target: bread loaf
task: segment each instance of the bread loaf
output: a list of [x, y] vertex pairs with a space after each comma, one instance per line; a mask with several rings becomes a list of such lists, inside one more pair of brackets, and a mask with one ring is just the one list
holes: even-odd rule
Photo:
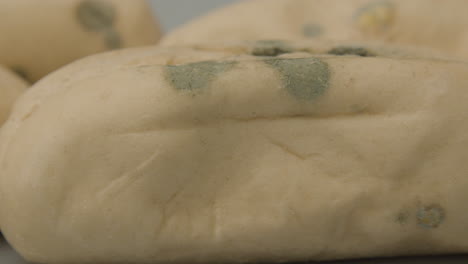
[[151, 8], [145, 0], [23, 0], [6, 0], [0, 2], [0, 62], [16, 71], [33, 83], [50, 72], [81, 57], [113, 49], [155, 44], [160, 37], [160, 30], [151, 12]]
[[244, 0], [192, 21], [169, 34], [162, 40], [162, 44], [171, 45], [201, 43], [199, 42], [274, 39], [325, 39], [353, 41], [378, 41], [404, 45], [425, 46], [445, 52], [450, 55], [468, 58], [468, 18], [465, 11], [468, 7], [468, 1], [461, 0], [309, 0]]
[[320, 53], [321, 47], [302, 43], [269, 44], [273, 47], [262, 49], [249, 45], [225, 48], [150, 48], [121, 51], [94, 56], [74, 63], [45, 78], [21, 97], [0, 136], [0, 220], [2, 231], [10, 243], [28, 260], [39, 263], [204, 263], [275, 262], [425, 254], [468, 253], [467, 229], [468, 217], [465, 202], [468, 198], [467, 155], [468, 67], [467, 63], [437, 58], [399, 56], [363, 45], [351, 48], [330, 46]]

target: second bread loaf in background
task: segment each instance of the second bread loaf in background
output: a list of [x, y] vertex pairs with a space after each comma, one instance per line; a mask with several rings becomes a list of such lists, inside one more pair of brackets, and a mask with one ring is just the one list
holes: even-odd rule
[[161, 34], [160, 28], [151, 12], [151, 8], [147, 1], [143, 0], [36, 0], [6, 0], [0, 2], [0, 63], [5, 64], [28, 80], [34, 82], [56, 69], [75, 60], [85, 56], [114, 49], [156, 44]]

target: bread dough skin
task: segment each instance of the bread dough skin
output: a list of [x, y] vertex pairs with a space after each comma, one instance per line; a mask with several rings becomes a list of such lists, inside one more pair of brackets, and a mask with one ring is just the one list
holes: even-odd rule
[[468, 198], [467, 162], [468, 64], [446, 59], [416, 58], [382, 55], [375, 49], [372, 56], [338, 55], [293, 50], [274, 56], [257, 56], [246, 54], [256, 48], [243, 46], [217, 49], [155, 47], [113, 52], [82, 59], [48, 76], [21, 97], [0, 135], [0, 224], [6, 239], [28, 260], [39, 263], [199, 263], [275, 262], [468, 252], [468, 212], [465, 205]]

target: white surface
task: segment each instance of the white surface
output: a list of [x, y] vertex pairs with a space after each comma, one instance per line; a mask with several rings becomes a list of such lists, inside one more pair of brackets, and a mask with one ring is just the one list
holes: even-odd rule
[[28, 264], [17, 254], [16, 254], [14, 250], [12, 250], [3, 238], [1, 238], [0, 245], [0, 264]]

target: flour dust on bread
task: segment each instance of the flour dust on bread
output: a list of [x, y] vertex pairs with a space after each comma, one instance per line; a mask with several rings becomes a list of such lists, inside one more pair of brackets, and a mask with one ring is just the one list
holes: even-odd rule
[[2, 66], [0, 66], [0, 128], [8, 117], [16, 99], [24, 92], [28, 85], [26, 82], [9, 70]]
[[167, 45], [188, 44], [209, 41], [225, 41], [271, 39], [326, 39], [360, 41], [381, 41], [396, 44], [425, 46], [454, 55], [468, 57], [468, 35], [465, 30], [468, 25], [468, 19], [464, 12], [468, 7], [468, 2], [463, 0], [348, 0], [246, 0], [212, 12], [182, 26], [166, 36], [161, 42]]
[[467, 252], [466, 229], [468, 213], [465, 209], [468, 165], [465, 161], [468, 125], [464, 121], [467, 111], [468, 64], [447, 59], [385, 54], [384, 50], [362, 44], [353, 48], [331, 45], [313, 44], [305, 51], [306, 44], [286, 42], [275, 48], [272, 42], [264, 55], [254, 43], [215, 48], [205, 47], [154, 47], [114, 52], [90, 57], [74, 63], [46, 77], [21, 97], [0, 135], [0, 220], [2, 231], [12, 246], [28, 260], [39, 263], [182, 263], [277, 262]]
[[146, 0], [38, 0], [4, 0], [0, 4], [0, 62], [15, 70], [30, 82], [34, 82], [60, 67], [82, 57], [114, 49], [156, 44], [161, 34], [160, 28], [151, 12], [151, 8]]

